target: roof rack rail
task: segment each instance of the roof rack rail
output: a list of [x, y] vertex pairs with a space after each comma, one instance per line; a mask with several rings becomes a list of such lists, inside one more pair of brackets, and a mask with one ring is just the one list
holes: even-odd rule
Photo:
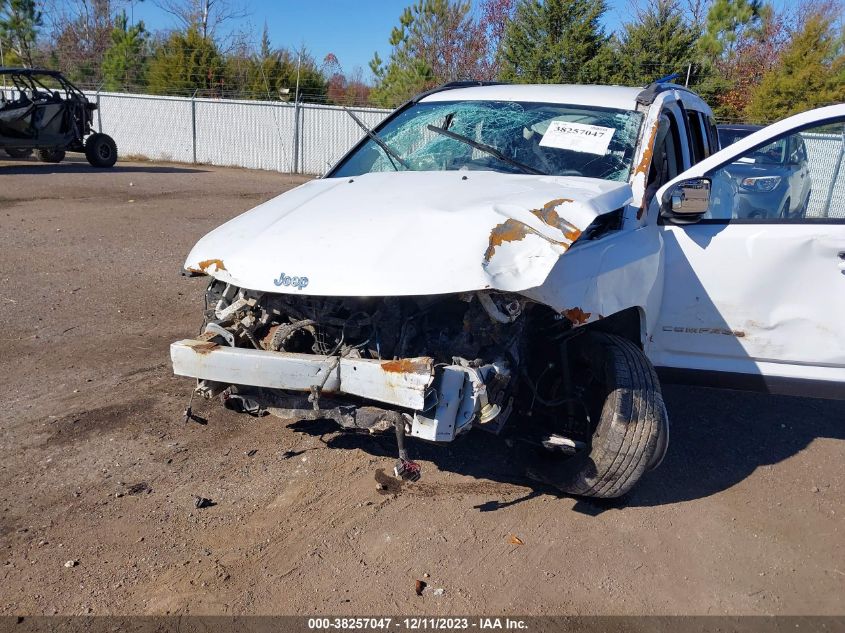
[[508, 82], [470, 80], [454, 81], [446, 83], [414, 96], [409, 102], [415, 103], [430, 95], [449, 90], [462, 88], [498, 85], [507, 85]]
[[675, 79], [679, 78], [682, 74], [677, 72], [676, 73], [672, 73], [656, 80], [651, 83], [657, 84], [668, 83]]
[[670, 82], [680, 75], [676, 73], [671, 75], [668, 75], [653, 82], [646, 86], [636, 97], [636, 103], [647, 106], [651, 105], [660, 93], [673, 90], [680, 90], [688, 92], [692, 92], [689, 88], [676, 84]]

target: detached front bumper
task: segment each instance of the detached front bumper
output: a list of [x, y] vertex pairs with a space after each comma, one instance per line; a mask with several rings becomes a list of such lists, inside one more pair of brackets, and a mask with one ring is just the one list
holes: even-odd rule
[[220, 383], [309, 392], [313, 386], [320, 387], [320, 392], [349, 394], [404, 408], [423, 410], [426, 390], [431, 385], [434, 375], [433, 359], [424, 357], [394, 361], [387, 361], [256, 350], [223, 346], [203, 339], [187, 339], [170, 344], [171, 358], [175, 374]]
[[174, 374], [229, 385], [240, 385], [292, 391], [310, 392], [316, 387], [322, 393], [346, 394], [413, 411], [411, 435], [434, 441], [450, 441], [459, 433], [468, 429], [475, 418], [490, 423], [501, 411], [501, 407], [489, 401], [486, 382], [507, 378], [508, 372], [500, 365], [492, 364], [477, 368], [452, 365], [435, 368], [433, 359], [429, 357], [410, 358], [395, 360], [379, 360], [258, 350], [220, 345], [208, 337], [188, 339], [172, 343], [170, 349]]

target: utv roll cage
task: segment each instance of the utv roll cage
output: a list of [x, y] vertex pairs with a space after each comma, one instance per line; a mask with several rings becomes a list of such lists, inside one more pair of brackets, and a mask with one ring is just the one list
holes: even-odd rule
[[39, 68], [20, 68], [0, 67], [0, 148], [11, 158], [26, 158], [35, 151], [42, 162], [61, 163], [67, 151], [83, 153], [90, 164], [96, 167], [112, 167], [117, 159], [117, 148], [113, 138], [92, 129], [93, 113], [99, 107], [90, 101], [84, 93], [58, 71]]
[[[5, 80], [9, 79], [17, 92], [22, 93], [27, 92], [44, 92], [50, 94], [55, 93], [57, 87], [64, 91], [66, 99], [73, 95], [85, 99], [85, 94], [58, 71], [35, 68], [31, 69], [23, 68], [0, 67], [0, 76], [3, 80], [2, 89], [4, 93], [8, 89]], [[53, 79], [57, 86], [49, 86], [41, 77]]]

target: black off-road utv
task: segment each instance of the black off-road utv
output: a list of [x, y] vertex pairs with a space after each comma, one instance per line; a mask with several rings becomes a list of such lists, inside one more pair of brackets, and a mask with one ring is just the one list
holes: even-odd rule
[[45, 162], [58, 163], [64, 159], [66, 152], [82, 152], [93, 167], [112, 167], [117, 159], [117, 146], [109, 135], [91, 131], [91, 124], [97, 105], [90, 102], [83, 93], [57, 71], [20, 68], [0, 68], [0, 148], [12, 158], [23, 158], [36, 151], [39, 159]]

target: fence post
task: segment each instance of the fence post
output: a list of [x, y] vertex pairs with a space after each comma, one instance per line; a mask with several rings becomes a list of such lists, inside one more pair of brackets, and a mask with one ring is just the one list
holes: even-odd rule
[[191, 98], [191, 114], [192, 136], [192, 163], [196, 165], [197, 159], [197, 138], [196, 115], [196, 98], [197, 90], [195, 90]]
[[102, 114], [100, 94], [100, 87], [98, 87], [96, 94], [96, 100], [98, 120], [98, 132], [102, 133], [103, 130], [102, 125]]
[[298, 98], [295, 100], [294, 119], [294, 130], [293, 137], [294, 135], [293, 162], [293, 173], [298, 174], [299, 170], [300, 138], [300, 106]]

